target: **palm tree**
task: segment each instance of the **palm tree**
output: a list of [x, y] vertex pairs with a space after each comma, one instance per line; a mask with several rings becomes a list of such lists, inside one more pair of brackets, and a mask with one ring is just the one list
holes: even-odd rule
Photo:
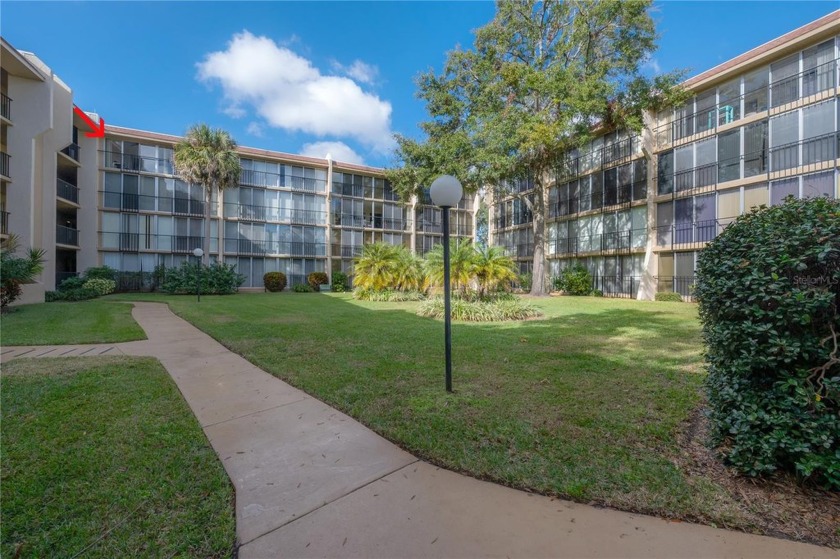
[[364, 246], [361, 254], [354, 259], [354, 286], [363, 289], [368, 289], [379, 291], [394, 287], [397, 255], [397, 247], [386, 243], [375, 243]]
[[394, 287], [399, 290], [406, 291], [424, 291], [426, 287], [426, 279], [422, 259], [403, 246], [399, 246], [396, 250], [394, 268]]
[[479, 285], [479, 292], [482, 297], [503, 282], [517, 280], [514, 261], [507, 255], [502, 247], [485, 245], [477, 249], [474, 262], [474, 272]]
[[21, 284], [33, 283], [38, 275], [43, 271], [44, 258], [46, 251], [42, 249], [29, 248], [23, 257], [14, 256], [19, 247], [19, 238], [15, 235], [11, 235], [0, 245], [0, 308], [4, 308], [16, 300], [21, 294]]
[[196, 124], [189, 129], [184, 139], [174, 147], [174, 166], [178, 175], [186, 182], [202, 186], [205, 191], [205, 205], [203, 251], [203, 262], [206, 266], [209, 262], [211, 221], [211, 201], [213, 193], [217, 193], [217, 199], [222, 200], [221, 192], [225, 189], [237, 187], [241, 172], [240, 160], [236, 150], [237, 144], [227, 131], [219, 129], [212, 129], [205, 124]]
[[[450, 244], [450, 283], [453, 288], [466, 292], [469, 283], [475, 275], [474, 268], [474, 262], [476, 253], [475, 248], [469, 239], [451, 239]], [[444, 273], [443, 244], [435, 246], [426, 256], [426, 271], [430, 284], [437, 286], [442, 286]]]

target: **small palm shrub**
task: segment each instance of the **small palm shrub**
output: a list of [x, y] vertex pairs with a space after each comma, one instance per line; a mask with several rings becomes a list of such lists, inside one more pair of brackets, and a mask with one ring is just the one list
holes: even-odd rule
[[840, 489], [840, 303], [840, 201], [823, 198], [798, 200], [789, 197], [782, 205], [762, 207], [738, 218], [701, 252], [698, 259], [696, 291], [708, 362], [707, 390], [712, 442], [719, 446], [728, 462], [745, 474], [754, 476], [784, 470], [836, 490]]
[[116, 282], [113, 280], [101, 278], [93, 278], [85, 281], [81, 289], [87, 289], [96, 292], [98, 296], [106, 295], [114, 292], [116, 288]]
[[577, 264], [563, 270], [559, 277], [555, 278], [554, 283], [554, 287], [568, 295], [579, 296], [590, 295], [592, 292], [592, 277], [588, 270], [582, 265]]
[[276, 292], [283, 291], [287, 284], [287, 279], [285, 273], [274, 271], [276, 272], [269, 272], [264, 274], [263, 281], [265, 289], [271, 292]]
[[670, 302], [684, 302], [681, 294], [674, 292], [660, 292], [655, 294], [655, 301]]
[[43, 270], [45, 251], [41, 249], [27, 249], [25, 256], [16, 256], [15, 254], [19, 248], [18, 237], [11, 234], [0, 247], [0, 309], [5, 310], [9, 305], [20, 297], [22, 293], [21, 285], [34, 282], [36, 278]]
[[316, 292], [320, 291], [320, 286], [324, 285], [329, 283], [329, 278], [325, 272], [311, 272], [307, 277], [307, 282], [310, 287]]
[[347, 279], [347, 275], [345, 273], [336, 271], [332, 273], [332, 281], [331, 290], [334, 292], [343, 292], [347, 290], [348, 283]]
[[[451, 317], [455, 320], [474, 322], [486, 322], [520, 320], [541, 316], [540, 312], [529, 303], [517, 297], [512, 299], [501, 299], [493, 301], [486, 301], [478, 300], [472, 301], [456, 297], [451, 300]], [[421, 316], [439, 319], [443, 319], [445, 315], [444, 298], [437, 297], [422, 303], [416, 314]]]
[[297, 293], [310, 293], [314, 292], [314, 289], [308, 284], [297, 284], [293, 286], [292, 290]]
[[419, 291], [382, 290], [381, 291], [373, 290], [366, 290], [358, 288], [353, 292], [353, 297], [358, 300], [382, 302], [396, 302], [421, 301], [426, 299], [425, 294]]

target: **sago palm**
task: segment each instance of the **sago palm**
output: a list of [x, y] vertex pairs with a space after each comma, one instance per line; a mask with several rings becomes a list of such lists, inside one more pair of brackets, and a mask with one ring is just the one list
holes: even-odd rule
[[[470, 240], [466, 239], [462, 240], [452, 239], [450, 243], [450, 283], [452, 288], [465, 292], [470, 282], [475, 275], [474, 270], [475, 248]], [[434, 247], [426, 256], [426, 272], [429, 282], [435, 286], [444, 286], [444, 271], [443, 244]]]
[[355, 287], [379, 291], [394, 287], [397, 253], [396, 246], [384, 243], [376, 243], [364, 246], [361, 254], [354, 259], [354, 277], [353, 282]]
[[183, 140], [174, 147], [174, 167], [178, 175], [186, 182], [202, 186], [205, 193], [205, 214], [204, 218], [203, 259], [204, 264], [209, 264], [211, 221], [211, 201], [213, 193], [217, 193], [217, 199], [222, 200], [221, 192], [227, 188], [234, 188], [238, 186], [241, 170], [239, 157], [236, 151], [237, 144], [228, 132], [220, 129], [212, 129], [205, 124], [191, 126]]
[[474, 272], [479, 285], [480, 295], [484, 295], [504, 282], [516, 281], [517, 277], [514, 261], [505, 253], [504, 248], [496, 246], [485, 246], [477, 249], [474, 261]]
[[404, 291], [425, 291], [426, 283], [425, 273], [423, 267], [423, 260], [403, 246], [396, 247], [394, 274], [394, 287], [399, 290]]
[[0, 308], [4, 308], [16, 300], [21, 294], [21, 284], [34, 283], [43, 270], [44, 266], [46, 251], [42, 249], [28, 248], [23, 257], [15, 256], [19, 248], [19, 239], [17, 235], [12, 234], [0, 244]]

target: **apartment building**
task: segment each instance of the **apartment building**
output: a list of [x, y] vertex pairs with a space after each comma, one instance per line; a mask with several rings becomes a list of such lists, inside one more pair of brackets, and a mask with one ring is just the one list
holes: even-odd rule
[[[566, 154], [559, 163], [546, 199], [546, 251], [549, 277], [555, 277], [563, 268], [579, 262], [593, 274], [594, 287], [607, 295], [649, 299], [658, 291], [675, 291], [691, 297], [697, 253], [737, 216], [760, 204], [778, 204], [786, 197], [839, 196], [840, 144], [838, 106], [838, 62], [840, 58], [840, 11], [834, 12], [684, 82], [693, 97], [683, 106], [654, 115], [645, 115], [646, 129], [637, 135], [621, 131], [607, 131], [586, 145]], [[522, 197], [534, 195], [526, 180], [511, 189], [517, 194], [495, 202], [490, 225], [492, 242], [506, 246], [526, 273], [533, 255], [532, 217]]]

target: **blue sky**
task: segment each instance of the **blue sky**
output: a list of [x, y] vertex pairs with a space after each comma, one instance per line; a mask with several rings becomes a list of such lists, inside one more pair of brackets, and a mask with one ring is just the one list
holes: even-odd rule
[[[98, 112], [110, 124], [182, 135], [189, 125], [200, 121], [229, 130], [241, 145], [323, 157], [329, 151], [335, 159], [384, 166], [393, 163], [391, 133], [419, 137], [417, 123], [427, 118], [423, 103], [415, 98], [414, 76], [429, 68], [441, 69], [448, 49], [472, 45], [472, 31], [492, 19], [495, 5], [490, 2], [74, 2], [53, 3], [4, 1], [0, 33], [18, 49], [34, 52], [73, 88], [76, 103], [86, 110]], [[741, 2], [666, 2], [657, 2], [654, 16], [661, 39], [647, 70], [685, 68], [696, 74], [838, 8], [837, 1]]]

